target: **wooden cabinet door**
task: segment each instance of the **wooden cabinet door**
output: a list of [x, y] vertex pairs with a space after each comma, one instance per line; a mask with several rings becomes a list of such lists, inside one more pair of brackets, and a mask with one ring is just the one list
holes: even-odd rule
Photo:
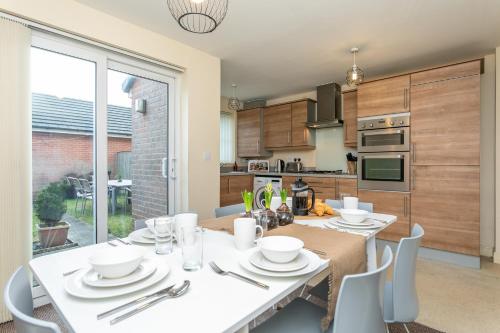
[[245, 190], [249, 191], [253, 191], [253, 176], [249, 175], [241, 175], [239, 176], [231, 176], [229, 179], [229, 192], [232, 193], [237, 193], [241, 198], [241, 192]]
[[412, 165], [479, 165], [480, 155], [480, 75], [447, 80], [412, 86], [411, 93], [411, 101], [412, 105], [411, 120]]
[[339, 178], [337, 179], [336, 190], [336, 194], [335, 199], [340, 200], [341, 194], [345, 194], [348, 196], [358, 196], [357, 179], [343, 178]]
[[261, 135], [261, 116], [262, 108], [255, 108], [257, 109], [252, 109], [240, 111], [237, 114], [237, 153], [239, 157], [254, 157], [260, 155]]
[[411, 222], [422, 226], [425, 232], [422, 242], [422, 246], [470, 255], [479, 256], [480, 244], [480, 166], [413, 166], [412, 175]]
[[344, 146], [351, 147], [357, 147], [357, 91], [350, 91], [343, 93], [343, 118], [344, 122], [343, 126], [344, 134]]
[[291, 146], [291, 104], [284, 104], [280, 105], [267, 107], [264, 111], [264, 139], [266, 148], [278, 148]]
[[227, 205], [229, 193], [229, 176], [221, 176], [220, 179], [220, 207], [223, 207]]
[[282, 179], [282, 188], [286, 188], [288, 192], [288, 196], [292, 196], [291, 188], [292, 184], [296, 181], [296, 177], [292, 176], [283, 176]]
[[409, 99], [410, 78], [409, 74], [408, 75], [400, 76], [366, 83], [359, 86], [357, 92], [357, 116], [361, 117], [407, 112], [410, 110], [410, 97]]
[[306, 127], [307, 117], [307, 101], [302, 101], [291, 104], [291, 146], [305, 146], [309, 144], [309, 138], [311, 134], [309, 128]]
[[379, 213], [384, 213], [397, 216], [398, 220], [393, 224], [381, 232], [377, 234], [377, 238], [398, 242], [403, 237], [408, 237], [410, 234], [410, 193], [377, 191], [359, 190], [358, 195], [360, 202], [366, 202], [373, 203], [373, 211]]

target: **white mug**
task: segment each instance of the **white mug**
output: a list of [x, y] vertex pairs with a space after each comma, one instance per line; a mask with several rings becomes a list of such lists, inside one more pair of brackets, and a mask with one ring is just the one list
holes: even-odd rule
[[273, 196], [271, 200], [270, 210], [274, 212], [281, 206], [281, 197]]
[[344, 197], [343, 200], [344, 209], [358, 209], [358, 198], [356, 197]]
[[256, 220], [252, 218], [236, 218], [234, 221], [234, 235], [236, 248], [239, 250], [246, 250], [253, 247], [255, 242], [256, 236], [256, 229], [260, 231], [259, 239], [263, 237], [263, 229], [260, 225], [256, 225]]
[[174, 223], [175, 234], [177, 242], [179, 242], [180, 238], [180, 228], [183, 227], [193, 227], [197, 226], [198, 222], [198, 214], [192, 213], [183, 213], [175, 215], [175, 225]]

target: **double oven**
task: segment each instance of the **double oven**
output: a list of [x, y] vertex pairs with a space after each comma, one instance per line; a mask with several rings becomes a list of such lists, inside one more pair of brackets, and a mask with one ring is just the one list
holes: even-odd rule
[[362, 189], [406, 192], [410, 190], [410, 113], [401, 113], [399, 114], [359, 118], [358, 123], [358, 187]]

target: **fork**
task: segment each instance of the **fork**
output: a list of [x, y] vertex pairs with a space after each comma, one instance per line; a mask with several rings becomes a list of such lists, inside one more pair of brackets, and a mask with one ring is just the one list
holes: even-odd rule
[[209, 265], [215, 273], [216, 273], [223, 276], [228, 275], [239, 279], [246, 282], [262, 288], [265, 289], [269, 289], [269, 286], [260, 282], [231, 271], [225, 271], [215, 264], [216, 263], [212, 261], [208, 263], [210, 264]]
[[121, 238], [117, 238], [115, 239], [125, 245], [132, 245], [130, 242], [122, 240]]

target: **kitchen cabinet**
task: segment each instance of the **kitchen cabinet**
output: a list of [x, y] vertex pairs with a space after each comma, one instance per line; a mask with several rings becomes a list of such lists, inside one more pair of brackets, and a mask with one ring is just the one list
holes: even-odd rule
[[372, 203], [374, 212], [388, 214], [397, 216], [397, 222], [388, 227], [377, 235], [377, 238], [398, 242], [399, 242], [402, 237], [408, 237], [410, 234], [410, 216], [411, 200], [413, 200], [413, 194], [406, 192], [371, 191], [367, 190], [359, 190], [358, 192], [359, 202], [365, 202]]
[[336, 200], [340, 200], [343, 193], [346, 196], [358, 196], [357, 179], [347, 178], [336, 178], [336, 193], [335, 198]]
[[343, 99], [343, 118], [344, 142], [344, 146], [357, 148], [357, 92], [355, 89], [354, 91], [350, 91], [342, 93]]
[[272, 154], [264, 149], [263, 138], [263, 108], [254, 108], [237, 112], [237, 155], [242, 158], [251, 157], [262, 157], [269, 156]]
[[306, 176], [301, 178], [305, 181], [315, 192], [316, 199], [321, 199], [324, 201], [326, 199], [335, 199], [336, 195], [336, 178], [330, 177], [322, 177]]
[[480, 166], [412, 166], [411, 211], [411, 224], [420, 224], [426, 232], [422, 242], [422, 246], [470, 255], [479, 256], [480, 244], [480, 204], [479, 200], [480, 190]]
[[253, 175], [237, 175], [233, 176], [220, 176], [220, 207], [228, 206], [229, 205], [238, 204], [243, 202], [241, 192], [245, 190], [249, 191], [253, 191]]
[[410, 75], [403, 75], [395, 77], [373, 81], [361, 84], [357, 90], [357, 117], [377, 116], [380, 115], [406, 112], [410, 112], [410, 96], [409, 92], [410, 88]]
[[[470, 76], [433, 82], [412, 86], [411, 91], [411, 121], [412, 165], [479, 165], [480, 155], [480, 83], [479, 66], [477, 66], [477, 72]], [[448, 73], [452, 70], [448, 69]]]
[[315, 132], [306, 127], [307, 115], [314, 106], [314, 100], [307, 99], [294, 102], [281, 104], [270, 106], [265, 108], [263, 120], [265, 148], [269, 150], [296, 149], [315, 149]]
[[297, 177], [293, 176], [283, 176], [282, 179], [282, 188], [286, 188], [288, 192], [288, 196], [292, 196], [291, 188], [293, 183], [295, 182]]

